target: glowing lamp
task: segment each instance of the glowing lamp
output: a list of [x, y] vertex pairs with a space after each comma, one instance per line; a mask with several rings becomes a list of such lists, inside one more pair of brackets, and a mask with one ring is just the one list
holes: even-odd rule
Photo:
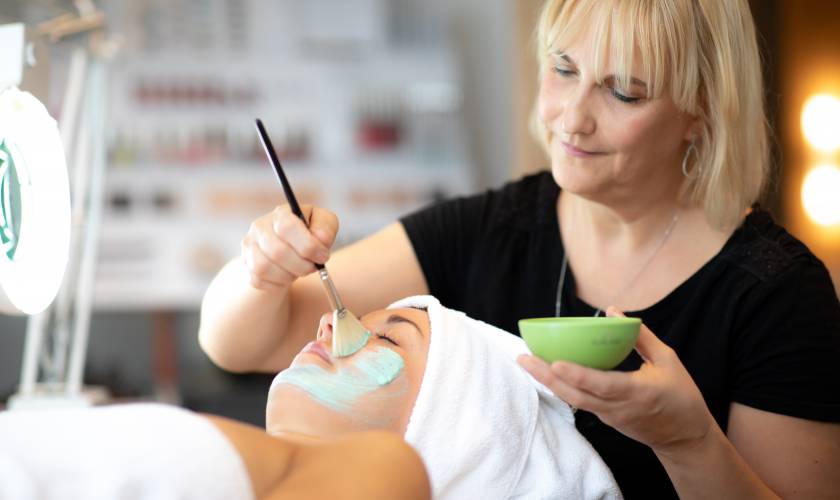
[[808, 99], [803, 109], [801, 117], [801, 124], [803, 133], [808, 142], [815, 148], [821, 151], [828, 152], [840, 149], [840, 99], [830, 94], [817, 94]]
[[831, 226], [840, 224], [840, 168], [834, 165], [822, 165], [816, 167], [807, 174], [802, 185], [802, 203], [807, 214], [816, 223], [823, 226]]
[[62, 143], [55, 120], [51, 118], [44, 106], [33, 96], [14, 87], [0, 91], [0, 312], [31, 315], [41, 312], [52, 302], [61, 284], [68, 258], [70, 235], [70, 212], [69, 183]]

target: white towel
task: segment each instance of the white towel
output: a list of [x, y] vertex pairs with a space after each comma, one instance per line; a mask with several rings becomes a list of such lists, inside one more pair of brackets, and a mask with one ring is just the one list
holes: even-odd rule
[[179, 500], [183, 499], [220, 500], [252, 500], [254, 496], [247, 470], [235, 449], [222, 432], [206, 419], [182, 409], [158, 404], [131, 404], [115, 406], [79, 409], [10, 411], [0, 413], [0, 499], [29, 500], [85, 499], [90, 500]]
[[427, 309], [431, 326], [431, 337], [425, 373], [407, 429], [405, 438], [421, 455], [429, 473], [435, 498], [441, 500], [525, 498], [529, 499], [584, 498], [621, 498], [621, 494], [610, 472], [598, 454], [576, 429], [571, 408], [536, 381], [515, 362], [517, 355], [530, 352], [520, 338], [490, 325], [470, 318], [463, 313], [445, 308], [432, 296], [414, 296], [394, 303], [389, 308], [421, 307]]

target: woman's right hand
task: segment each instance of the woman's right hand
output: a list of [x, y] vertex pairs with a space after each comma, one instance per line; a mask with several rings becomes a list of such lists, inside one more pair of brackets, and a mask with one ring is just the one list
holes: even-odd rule
[[315, 263], [324, 264], [330, 258], [330, 250], [335, 241], [339, 225], [337, 215], [325, 209], [309, 205], [302, 205], [301, 210], [309, 222], [309, 228], [293, 213], [288, 205], [282, 205], [253, 221], [241, 244], [241, 256], [249, 274], [251, 287], [266, 291], [277, 291], [287, 289], [295, 279], [315, 271]]

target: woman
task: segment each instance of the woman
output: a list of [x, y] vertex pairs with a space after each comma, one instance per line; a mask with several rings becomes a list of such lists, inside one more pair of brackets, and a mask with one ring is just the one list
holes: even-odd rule
[[327, 307], [312, 264], [326, 262], [351, 311], [373, 310], [402, 295], [432, 293], [444, 304], [514, 333], [516, 319], [526, 317], [600, 314], [611, 306], [642, 318], [644, 326], [635, 354], [609, 374], [562, 363], [549, 366], [529, 356], [519, 360], [536, 378], [579, 410], [575, 424], [607, 462], [627, 498], [837, 497], [835, 471], [840, 469], [840, 378], [835, 360], [840, 356], [840, 306], [826, 269], [810, 251], [754, 205], [767, 182], [768, 160], [760, 65], [754, 28], [746, 0], [578, 1], [549, 0], [543, 8], [538, 33], [540, 84], [536, 116], [552, 169], [478, 196], [450, 201], [419, 212], [329, 257], [338, 227], [336, 216], [320, 208], [309, 209], [311, 232], [283, 206], [256, 220], [243, 241], [242, 256], [223, 268], [205, 296], [199, 337], [205, 351], [221, 366], [234, 371], [283, 369], [306, 340], [306, 326]]
[[315, 443], [269, 436], [263, 429], [220, 417], [196, 414], [180, 408], [165, 405], [143, 403], [87, 408], [0, 412], [0, 498], [19, 500], [62, 500], [66, 499], [121, 500], [199, 499], [204, 500], [252, 500], [331, 498], [367, 500], [401, 498], [421, 500], [430, 498], [429, 483], [420, 458], [402, 439], [392, 433], [370, 432]]
[[[137, 500], [163, 498], [251, 499], [292, 498], [390, 498], [455, 500], [466, 498], [591, 499], [621, 499], [620, 491], [604, 462], [575, 428], [571, 408], [540, 385], [514, 362], [517, 354], [528, 352], [522, 340], [443, 306], [432, 296], [406, 298], [387, 310], [371, 312], [360, 319], [373, 334], [354, 354], [339, 358], [331, 356], [332, 314], [323, 316], [317, 335], [276, 378], [270, 389], [266, 413], [267, 432], [219, 417], [195, 414], [179, 408], [153, 404], [118, 405], [89, 409], [0, 413], [0, 498], [28, 499], [83, 498]], [[419, 458], [398, 436], [403, 436], [419, 453]], [[462, 361], [471, 360], [468, 370]]]
[[415, 296], [399, 301], [387, 309], [369, 313], [360, 319], [373, 335], [359, 351], [347, 357], [332, 357], [332, 314], [323, 315], [317, 338], [297, 355], [289, 368], [277, 374], [269, 392], [266, 419], [268, 433], [287, 440], [340, 437], [350, 432], [386, 430], [402, 435], [423, 458], [432, 488], [432, 497], [438, 500], [458, 500], [471, 498], [584, 499], [621, 499], [619, 488], [606, 465], [575, 427], [571, 408], [528, 375], [515, 361], [517, 355], [529, 352], [522, 340], [444, 306], [432, 296]]

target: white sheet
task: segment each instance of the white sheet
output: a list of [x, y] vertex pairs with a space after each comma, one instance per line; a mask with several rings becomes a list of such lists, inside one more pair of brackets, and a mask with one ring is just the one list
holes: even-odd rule
[[245, 466], [232, 444], [215, 426], [206, 419], [180, 408], [156, 404], [132, 404], [81, 409], [0, 412], [0, 500], [63, 500], [67, 499], [104, 500], [252, 500], [254, 496]]

